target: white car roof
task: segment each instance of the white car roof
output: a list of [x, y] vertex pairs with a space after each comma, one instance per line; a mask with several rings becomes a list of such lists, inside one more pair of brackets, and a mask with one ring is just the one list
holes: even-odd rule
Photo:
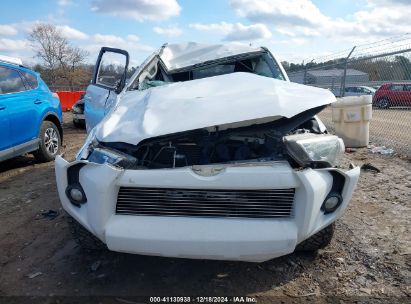
[[189, 43], [177, 44], [168, 44], [165, 46], [160, 54], [160, 58], [166, 66], [168, 70], [175, 70], [212, 60], [238, 55], [246, 53], [263, 51], [263, 48], [259, 47], [236, 44], [204, 44], [193, 42], [187, 42]]
[[0, 62], [5, 62], [18, 65], [22, 65], [23, 64], [21, 59], [13, 57], [6, 56], [4, 55], [0, 55]]

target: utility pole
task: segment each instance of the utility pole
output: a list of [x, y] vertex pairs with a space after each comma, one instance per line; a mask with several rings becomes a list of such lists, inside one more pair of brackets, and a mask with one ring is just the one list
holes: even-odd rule
[[354, 46], [348, 55], [345, 59], [344, 68], [343, 76], [341, 82], [340, 96], [343, 97], [344, 97], [345, 93], [345, 89], [346, 75], [348, 60], [352, 54], [356, 47], [357, 46]]
[[308, 64], [313, 62], [314, 60], [313, 58], [310, 62], [305, 65], [304, 76], [303, 83], [304, 85], [308, 83], [307, 82], [306, 77], [307, 79]]

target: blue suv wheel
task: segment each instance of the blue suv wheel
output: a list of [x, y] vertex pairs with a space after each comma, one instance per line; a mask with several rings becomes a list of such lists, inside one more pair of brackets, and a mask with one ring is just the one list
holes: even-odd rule
[[43, 121], [40, 130], [40, 136], [39, 134], [40, 141], [39, 145], [40, 145], [39, 149], [33, 153], [36, 159], [40, 162], [44, 162], [53, 160], [60, 151], [61, 147], [61, 137], [60, 132], [56, 125], [52, 122], [48, 121]]

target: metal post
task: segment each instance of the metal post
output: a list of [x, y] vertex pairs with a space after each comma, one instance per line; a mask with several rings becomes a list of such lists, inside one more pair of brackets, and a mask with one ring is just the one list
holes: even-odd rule
[[307, 66], [306, 64], [304, 74], [303, 84], [306, 85], [307, 70], [308, 69]]
[[309, 63], [305, 65], [304, 77], [303, 82], [304, 85], [307, 84], [307, 76], [308, 68], [308, 64], [313, 62], [314, 60], [313, 58]]
[[352, 54], [356, 47], [357, 46], [354, 46], [348, 55], [345, 60], [344, 67], [344, 71], [343, 76], [341, 80], [341, 87], [340, 96], [343, 97], [344, 97], [345, 93], [345, 88], [346, 76], [346, 72], [347, 68], [348, 60]]

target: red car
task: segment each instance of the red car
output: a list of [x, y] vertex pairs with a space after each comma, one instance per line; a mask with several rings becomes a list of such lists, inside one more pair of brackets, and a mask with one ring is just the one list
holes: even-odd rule
[[373, 105], [374, 105], [380, 108], [386, 108], [400, 106], [411, 106], [411, 84], [397, 84], [393, 83], [391, 84], [385, 84], [380, 87], [375, 93], [373, 97]]

